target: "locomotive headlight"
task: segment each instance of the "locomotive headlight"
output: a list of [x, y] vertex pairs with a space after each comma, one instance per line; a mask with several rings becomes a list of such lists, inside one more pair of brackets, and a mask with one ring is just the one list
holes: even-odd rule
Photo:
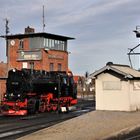
[[55, 87], [54, 90], [57, 90], [57, 87]]
[[7, 97], [7, 94], [5, 94], [4, 97]]
[[16, 72], [16, 69], [13, 69], [13, 72]]
[[18, 97], [20, 97], [20, 94], [18, 94]]

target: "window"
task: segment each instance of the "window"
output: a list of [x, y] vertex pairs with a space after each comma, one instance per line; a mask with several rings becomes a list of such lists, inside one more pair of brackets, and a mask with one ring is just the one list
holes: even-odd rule
[[[46, 43], [44, 38], [42, 37], [30, 37], [29, 40], [29, 48], [31, 49], [35, 49], [44, 48], [45, 44]], [[25, 42], [24, 41], [24, 43], [25, 43]]]
[[19, 49], [22, 50], [23, 50], [24, 46], [24, 44], [23, 40], [20, 40], [19, 45]]
[[55, 43], [53, 39], [52, 41], [52, 45], [51, 47], [53, 50], [55, 45], [53, 44]]
[[30, 62], [30, 69], [32, 69], [33, 71], [34, 67], [34, 62]]
[[61, 71], [62, 70], [62, 66], [59, 62], [58, 67], [58, 71]]
[[54, 69], [54, 64], [52, 63], [50, 63], [50, 71], [53, 71]]
[[64, 52], [65, 48], [64, 49], [65, 46], [65, 42], [64, 41], [60, 41], [59, 48], [59, 50], [63, 50]]
[[51, 39], [48, 39], [48, 42], [49, 46], [47, 47], [51, 48], [52, 44]]
[[27, 62], [23, 62], [22, 64], [22, 68], [28, 68], [28, 66]]
[[46, 39], [46, 47], [49, 47], [49, 41], [50, 40]]
[[44, 38], [44, 44], [43, 42], [44, 47], [47, 47], [45, 48], [56, 50], [67, 51], [67, 41], [56, 40], [54, 39]]
[[55, 50], [59, 50], [59, 49], [58, 46], [59, 48], [59, 43], [60, 41], [59, 40], [55, 40]]

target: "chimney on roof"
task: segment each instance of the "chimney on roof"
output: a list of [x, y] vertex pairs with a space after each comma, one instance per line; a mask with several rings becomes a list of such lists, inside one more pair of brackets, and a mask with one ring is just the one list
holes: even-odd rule
[[28, 34], [35, 33], [35, 29], [28, 26], [29, 27], [25, 28], [25, 34]]

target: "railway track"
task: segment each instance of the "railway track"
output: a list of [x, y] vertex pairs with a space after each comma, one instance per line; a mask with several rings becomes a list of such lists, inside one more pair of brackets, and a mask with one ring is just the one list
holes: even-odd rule
[[61, 119], [57, 119], [52, 121], [46, 122], [40, 122], [36, 124], [28, 125], [19, 127], [6, 130], [2, 132], [0, 132], [0, 139], [6, 140], [10, 139], [9, 140], [13, 139], [13, 140], [26, 134], [28, 134], [44, 128], [49, 127], [53, 125], [69, 119], [75, 117], [73, 116], [71, 117], [69, 117]]
[[13, 140], [20, 137], [36, 131], [41, 129], [49, 127], [56, 124], [72, 118], [79, 116], [83, 114], [91, 111], [95, 109], [94, 108], [92, 102], [93, 101], [86, 102], [88, 101], [83, 102], [79, 103], [79, 105], [76, 110], [66, 114], [67, 113], [61, 113], [59, 114], [54, 112], [50, 113], [35, 114], [35, 115], [20, 117], [5, 117], [1, 116], [0, 119], [0, 140]]

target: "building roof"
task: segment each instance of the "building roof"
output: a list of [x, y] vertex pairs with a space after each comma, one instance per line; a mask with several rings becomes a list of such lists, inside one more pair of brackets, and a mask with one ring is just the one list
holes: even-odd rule
[[126, 79], [140, 79], [140, 72], [134, 69], [127, 65], [123, 65], [110, 63], [107, 63], [107, 65], [91, 74], [90, 75], [91, 78], [96, 77], [100, 74], [104, 72], [111, 71], [112, 71], [120, 75], [121, 75]]
[[35, 33], [21, 34], [9, 35], [5, 36], [1, 36], [1, 37], [9, 39], [16, 39], [16, 38], [20, 39], [32, 37], [41, 37], [53, 39], [64, 40], [64, 41], [67, 40], [71, 40], [76, 38], [74, 38], [65, 36], [53, 34], [42, 32], [38, 33]]

